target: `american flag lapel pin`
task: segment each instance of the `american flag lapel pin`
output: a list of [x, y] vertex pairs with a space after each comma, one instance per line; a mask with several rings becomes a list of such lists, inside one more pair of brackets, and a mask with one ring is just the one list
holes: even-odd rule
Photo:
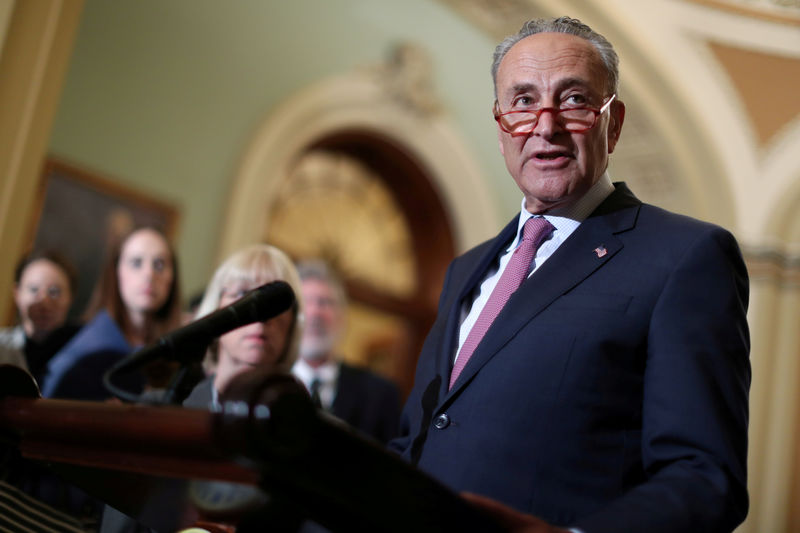
[[605, 247], [601, 245], [594, 249], [594, 251], [598, 258], [602, 258], [603, 257], [607, 254], [607, 250]]

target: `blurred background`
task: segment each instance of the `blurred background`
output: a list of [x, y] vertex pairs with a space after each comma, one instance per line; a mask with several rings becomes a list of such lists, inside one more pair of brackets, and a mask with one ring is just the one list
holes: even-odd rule
[[285, 249], [295, 259], [323, 256], [344, 276], [350, 296], [349, 330], [342, 349], [348, 359], [372, 367], [409, 390], [420, 345], [434, 317], [444, 272], [451, 257], [495, 234], [519, 210], [520, 194], [504, 167], [490, 110], [494, 99], [489, 69], [494, 45], [529, 18], [567, 14], [581, 19], [613, 42], [621, 59], [621, 95], [628, 109], [621, 141], [611, 160], [611, 179], [627, 182], [642, 200], [726, 226], [739, 238], [751, 276], [750, 318], [752, 341], [750, 516], [739, 532], [800, 532], [800, 201], [800, 2], [793, 0], [313, 0], [166, 0], [0, 0], [0, 314], [4, 324], [13, 324], [12, 275], [17, 258], [34, 245], [62, 246], [80, 269], [81, 289], [74, 313], [81, 313], [108, 242], [133, 224], [147, 222], [163, 227], [176, 243], [185, 296], [200, 293], [221, 257], [248, 243], [266, 241]]

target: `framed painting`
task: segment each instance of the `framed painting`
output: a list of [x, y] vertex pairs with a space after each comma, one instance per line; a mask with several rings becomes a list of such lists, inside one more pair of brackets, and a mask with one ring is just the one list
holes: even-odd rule
[[70, 316], [78, 316], [84, 311], [97, 281], [107, 253], [114, 242], [136, 226], [146, 225], [158, 228], [174, 241], [179, 216], [177, 207], [169, 203], [56, 157], [48, 157], [43, 170], [37, 220], [31, 249], [54, 249], [66, 256], [75, 266], [78, 276], [78, 286]]

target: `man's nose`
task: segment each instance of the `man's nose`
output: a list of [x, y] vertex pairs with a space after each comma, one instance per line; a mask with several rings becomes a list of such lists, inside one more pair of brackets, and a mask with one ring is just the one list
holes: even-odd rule
[[309, 321], [319, 321], [322, 314], [322, 305], [311, 303], [306, 306], [305, 312], [306, 316]]
[[305, 298], [304, 302], [307, 312], [313, 311], [315, 313], [319, 313], [324, 307], [324, 303], [320, 299], [311, 297], [309, 298]]
[[543, 137], [548, 137], [563, 130], [563, 128], [558, 119], [558, 109], [550, 107], [548, 107], [541, 110], [536, 124], [534, 128], [534, 133]]

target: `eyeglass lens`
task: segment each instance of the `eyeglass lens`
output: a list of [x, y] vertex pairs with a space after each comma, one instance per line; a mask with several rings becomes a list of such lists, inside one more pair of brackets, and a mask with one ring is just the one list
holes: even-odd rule
[[[552, 110], [559, 125], [569, 131], [580, 131], [592, 128], [596, 119], [596, 111], [589, 109], [564, 109], [562, 110]], [[502, 126], [508, 131], [512, 133], [528, 133], [532, 132], [538, 122], [538, 118], [542, 111], [549, 111], [547, 110], [538, 110], [536, 111], [527, 111], [511, 112], [504, 114], [499, 117]]]

